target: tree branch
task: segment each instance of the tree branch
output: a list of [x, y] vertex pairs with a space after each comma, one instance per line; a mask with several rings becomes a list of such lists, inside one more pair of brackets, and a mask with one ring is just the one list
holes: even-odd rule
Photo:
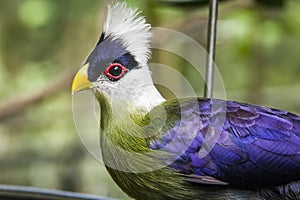
[[32, 95], [21, 99], [5, 103], [0, 106], [0, 122], [5, 120], [18, 114], [19, 114], [27, 109], [32, 106], [42, 102], [45, 99], [54, 96], [69, 87], [70, 87], [72, 78], [74, 73], [70, 70], [67, 70], [64, 74], [55, 81], [51, 83], [43, 89]]

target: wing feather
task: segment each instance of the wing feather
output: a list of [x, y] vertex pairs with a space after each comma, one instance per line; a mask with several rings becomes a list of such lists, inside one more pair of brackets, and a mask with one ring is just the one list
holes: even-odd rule
[[[288, 112], [256, 105], [238, 103], [234, 102], [218, 100], [198, 99], [198, 107], [193, 106], [189, 106], [190, 100], [186, 99], [168, 106], [168, 101], [164, 104], [168, 114], [185, 116], [185, 111], [189, 117], [185, 119], [178, 116], [179, 120], [175, 123], [167, 123], [172, 125], [164, 129], [163, 137], [156, 138], [149, 142], [149, 147], [153, 150], [162, 150], [167, 152], [178, 153], [176, 161], [168, 166], [188, 177], [188, 181], [197, 183], [208, 184], [228, 183], [234, 185], [255, 186], [259, 185], [263, 186], [278, 185], [285, 184], [293, 181], [300, 180], [300, 116]], [[211, 134], [211, 127], [220, 131], [213, 143], [208, 143], [207, 137]], [[197, 129], [197, 134], [191, 143], [188, 136], [190, 129]], [[179, 126], [183, 126], [188, 127], [184, 133], [178, 133]], [[203, 158], [199, 152], [203, 148], [208, 152]], [[181, 107], [180, 114], [174, 107]], [[186, 148], [182, 155], [177, 152], [182, 152], [182, 148]], [[172, 141], [174, 145], [165, 145]], [[211, 182], [203, 180], [217, 180]], [[208, 145], [213, 145], [212, 149]]]

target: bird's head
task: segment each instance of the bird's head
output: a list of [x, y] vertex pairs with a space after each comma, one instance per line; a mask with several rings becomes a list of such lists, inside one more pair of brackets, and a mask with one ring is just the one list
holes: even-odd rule
[[147, 110], [163, 101], [163, 99], [154, 87], [149, 69], [147, 64], [150, 54], [150, 39], [152, 35], [150, 31], [151, 26], [146, 21], [143, 17], [138, 16], [139, 13], [136, 9], [128, 8], [125, 3], [118, 3], [112, 6], [108, 6], [108, 12], [106, 21], [100, 38], [95, 48], [88, 57], [83, 67], [77, 73], [73, 81], [72, 88], [72, 93], [88, 89], [92, 89], [94, 93], [103, 96], [113, 103], [119, 103], [131, 105], [142, 109]]

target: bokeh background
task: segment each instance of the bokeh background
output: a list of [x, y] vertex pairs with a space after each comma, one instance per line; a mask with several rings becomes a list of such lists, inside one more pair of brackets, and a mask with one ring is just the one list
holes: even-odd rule
[[[94, 0], [0, 0], [0, 7], [0, 184], [9, 184], [75, 191], [123, 199], [128, 199], [113, 182], [101, 164], [89, 154], [83, 146], [77, 134], [72, 115], [72, 100], [70, 88], [72, 78], [98, 39], [106, 13], [106, 5], [108, 1]], [[237, 0], [225, 1], [220, 2], [216, 63], [222, 75], [228, 99], [259, 104], [286, 110], [300, 114], [300, 1], [295, 0], [267, 1]], [[208, 8], [204, 1], [190, 0], [181, 5], [180, 0], [146, 0], [140, 1], [128, 0], [128, 5], [140, 8], [153, 26], [170, 28], [186, 34], [205, 46]], [[158, 63], [167, 63], [191, 79], [197, 93], [202, 94], [203, 83], [197, 79], [193, 80], [193, 73], [185, 64], [184, 59], [174, 58], [164, 52], [154, 52], [152, 61]], [[166, 90], [164, 96], [171, 95]]]

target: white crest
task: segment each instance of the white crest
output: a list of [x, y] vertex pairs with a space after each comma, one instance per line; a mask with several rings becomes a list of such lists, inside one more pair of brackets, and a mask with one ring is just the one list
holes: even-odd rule
[[104, 24], [103, 32], [105, 33], [105, 37], [111, 37], [114, 39], [120, 39], [123, 41], [126, 48], [135, 58], [138, 63], [142, 66], [147, 65], [148, 60], [151, 52], [150, 47], [150, 39], [152, 35], [150, 31], [151, 25], [147, 23], [144, 17], [138, 15], [141, 13], [136, 9], [128, 8], [125, 2], [121, 3], [117, 3], [111, 6], [108, 6], [108, 12], [106, 21]]

